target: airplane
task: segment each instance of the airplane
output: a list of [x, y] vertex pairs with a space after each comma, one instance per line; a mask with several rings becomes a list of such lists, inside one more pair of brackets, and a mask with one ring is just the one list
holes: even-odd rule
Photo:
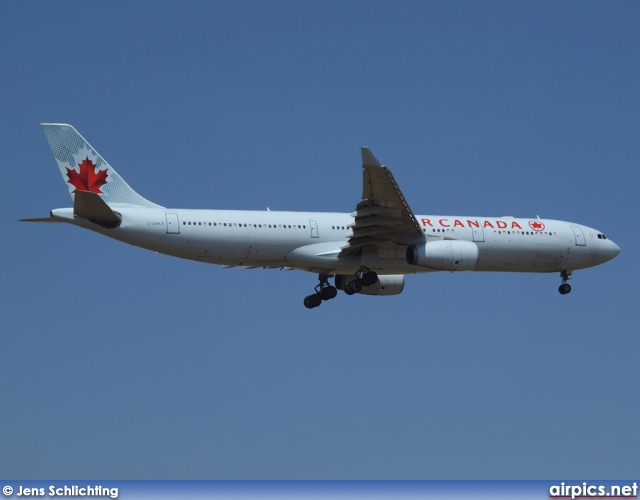
[[311, 294], [304, 297], [304, 305], [310, 310], [336, 297], [340, 289], [347, 294], [396, 295], [403, 291], [406, 275], [443, 271], [476, 271], [546, 273], [559, 273], [562, 281], [558, 291], [564, 295], [572, 291], [568, 281], [574, 271], [600, 265], [616, 257], [621, 249], [598, 230], [573, 222], [535, 218], [415, 215], [390, 170], [381, 164], [368, 147], [361, 148], [363, 175], [363, 197], [351, 213], [173, 209], [160, 206], [140, 196], [70, 124], [42, 123], [42, 128], [73, 201], [73, 207], [54, 209], [47, 218], [21, 219], [26, 222], [68, 223], [138, 247], [181, 258], [229, 267], [299, 270], [317, 274], [319, 283]]

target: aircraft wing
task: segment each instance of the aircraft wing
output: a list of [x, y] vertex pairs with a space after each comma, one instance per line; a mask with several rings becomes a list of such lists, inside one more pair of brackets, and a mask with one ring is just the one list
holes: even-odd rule
[[353, 230], [348, 235], [349, 239], [346, 245], [342, 246], [340, 256], [350, 255], [359, 253], [364, 247], [371, 246], [375, 247], [380, 258], [395, 258], [404, 259], [407, 246], [425, 241], [425, 236], [419, 225], [413, 212], [401, 191], [390, 170], [382, 165], [368, 148], [361, 148], [363, 169], [363, 188], [362, 201], [357, 204], [355, 212], [351, 214], [355, 221], [348, 226]]

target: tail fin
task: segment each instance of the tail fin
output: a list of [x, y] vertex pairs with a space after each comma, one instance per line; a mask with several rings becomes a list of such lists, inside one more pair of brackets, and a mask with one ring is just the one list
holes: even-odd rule
[[89, 191], [98, 195], [108, 206], [117, 208], [136, 207], [161, 207], [142, 197], [129, 186], [124, 180], [71, 125], [42, 123], [41, 125], [64, 180], [75, 202], [75, 191]]

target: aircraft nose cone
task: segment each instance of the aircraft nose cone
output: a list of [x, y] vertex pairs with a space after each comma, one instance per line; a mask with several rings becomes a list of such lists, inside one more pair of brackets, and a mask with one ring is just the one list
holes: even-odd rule
[[606, 240], [606, 246], [604, 249], [603, 256], [607, 261], [611, 260], [620, 254], [620, 247], [611, 240]]
[[621, 250], [619, 246], [613, 242], [611, 241], [610, 240], [611, 245], [611, 249], [609, 251], [611, 255], [611, 258], [615, 258], [618, 254], [619, 255]]

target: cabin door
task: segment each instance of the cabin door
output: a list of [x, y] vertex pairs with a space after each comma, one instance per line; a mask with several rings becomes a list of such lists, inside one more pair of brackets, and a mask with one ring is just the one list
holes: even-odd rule
[[584, 234], [582, 230], [579, 226], [571, 226], [575, 236], [576, 245], [579, 246], [586, 246], [586, 242]]
[[174, 213], [166, 213], [166, 233], [171, 234], [179, 234], [180, 232], [178, 217], [178, 214]]
[[476, 242], [484, 242], [484, 234], [483, 229], [482, 227], [478, 227], [472, 226], [473, 237], [473, 241]]
[[311, 237], [314, 238], [319, 238], [319, 234], [317, 221], [313, 220], [310, 220], [309, 223], [310, 223], [311, 233]]

